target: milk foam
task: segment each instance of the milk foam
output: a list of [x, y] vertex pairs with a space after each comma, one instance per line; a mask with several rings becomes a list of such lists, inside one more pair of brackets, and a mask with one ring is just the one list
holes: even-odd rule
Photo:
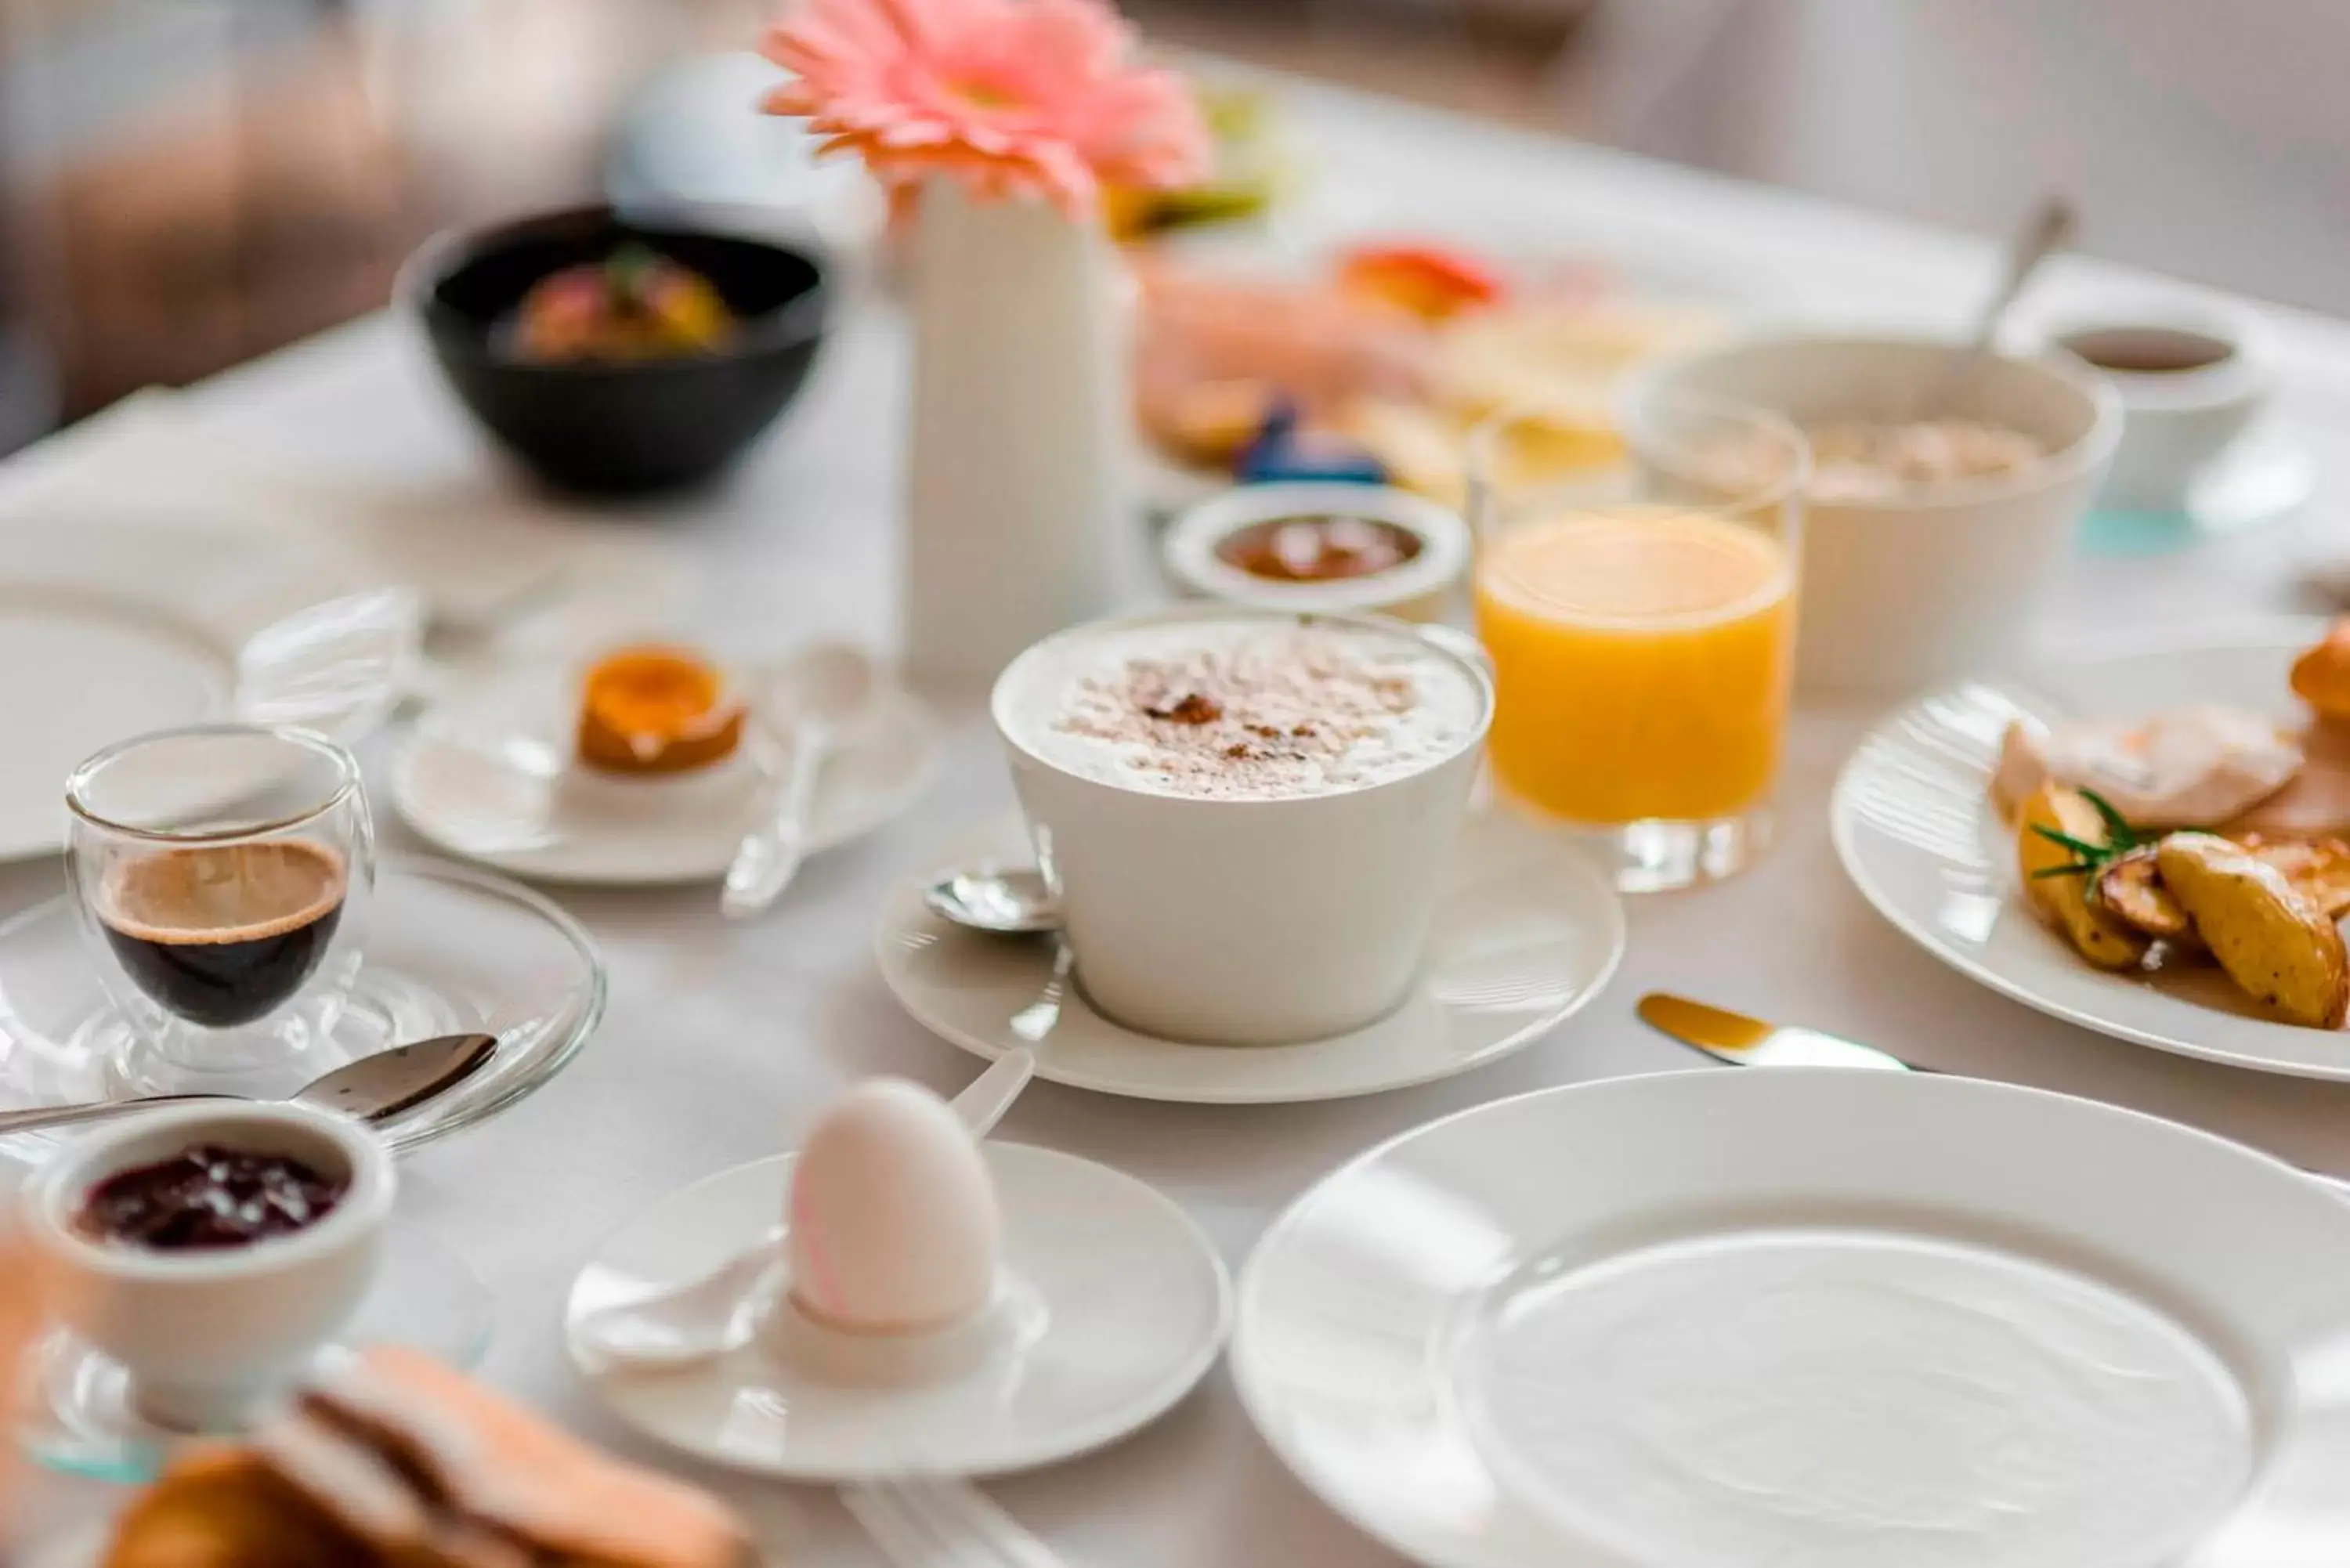
[[1454, 659], [1409, 633], [1312, 618], [1209, 613], [1201, 616], [1083, 630], [1034, 647], [1008, 670], [995, 697], [998, 720], [1017, 745], [1065, 772], [1131, 790], [1202, 799], [1286, 799], [1360, 790], [1426, 771], [1472, 743], [1486, 718], [1487, 696], [1481, 683]]

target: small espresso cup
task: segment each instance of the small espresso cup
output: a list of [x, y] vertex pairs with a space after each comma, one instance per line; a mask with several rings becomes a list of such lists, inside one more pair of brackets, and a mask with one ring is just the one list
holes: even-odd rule
[[[1378, 618], [1308, 616], [1259, 607], [1201, 606], [1077, 626], [1031, 646], [995, 683], [991, 707], [1043, 871], [1058, 892], [1079, 986], [1091, 1004], [1123, 1025], [1159, 1038], [1199, 1044], [1260, 1045], [1315, 1040], [1356, 1030], [1388, 1013], [1406, 997], [1420, 964], [1441, 880], [1466, 815], [1492, 708], [1492, 685], [1472, 643]], [[1320, 626], [1418, 668], [1448, 691], [1458, 722], [1407, 765], [1368, 771], [1358, 783], [1300, 791], [1177, 793], [1123, 776], [1098, 753], [1080, 762], [1060, 732], [1063, 700], [1075, 681], [1118, 664], [1120, 646], [1179, 647], [1191, 628], [1229, 639], [1235, 625], [1273, 637]]]
[[2098, 504], [2111, 508], [2163, 513], [2184, 510], [2196, 480], [2235, 443], [2268, 400], [2275, 379], [2256, 323], [2249, 314], [2218, 306], [2179, 303], [2154, 306], [2126, 314], [2065, 319], [2046, 329], [2046, 343], [2101, 373], [2117, 391], [2124, 410], [2124, 428]]
[[67, 783], [70, 874], [92, 956], [132, 1040], [115, 1069], [127, 1088], [149, 1093], [206, 1088], [282, 1097], [322, 1070], [316, 1049], [328, 1037], [357, 976], [374, 869], [374, 833], [357, 762], [342, 748], [307, 730], [220, 723], [160, 732], [120, 742], [85, 762]]

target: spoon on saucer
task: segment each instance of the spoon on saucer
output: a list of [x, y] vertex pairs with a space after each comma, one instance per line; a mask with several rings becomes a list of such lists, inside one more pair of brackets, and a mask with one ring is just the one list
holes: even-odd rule
[[1058, 901], [1036, 868], [985, 867], [946, 874], [922, 889], [925, 905], [941, 919], [974, 930], [1003, 935], [1044, 934], [1060, 929], [1063, 921]]
[[[598, 1311], [581, 1321], [576, 1332], [578, 1344], [616, 1364], [650, 1369], [676, 1369], [724, 1355], [748, 1342], [754, 1329], [754, 1314], [747, 1310], [754, 1286], [782, 1256], [786, 1232], [778, 1225], [700, 1278], [647, 1297]], [[973, 1139], [984, 1138], [1007, 1113], [1035, 1073], [1035, 1053], [1024, 1046], [1005, 1053], [948, 1103]]]
[[[480, 1069], [495, 1054], [496, 1036], [476, 1033], [440, 1036], [370, 1054], [329, 1072], [296, 1092], [289, 1099], [315, 1108], [337, 1112], [371, 1124], [382, 1121], [431, 1100]], [[78, 1125], [169, 1106], [205, 1102], [250, 1100], [253, 1096], [212, 1093], [182, 1093], [0, 1113], [0, 1136]]]
[[824, 643], [804, 649], [774, 673], [754, 722], [754, 740], [763, 753], [773, 753], [770, 781], [753, 811], [753, 822], [725, 874], [721, 910], [728, 919], [747, 919], [766, 910], [784, 891], [804, 858], [816, 787], [825, 763], [843, 735], [871, 705], [879, 677], [865, 652], [844, 643]]

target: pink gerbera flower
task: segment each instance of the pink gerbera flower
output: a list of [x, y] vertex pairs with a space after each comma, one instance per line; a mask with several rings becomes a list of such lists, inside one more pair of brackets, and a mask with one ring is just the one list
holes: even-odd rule
[[769, 31], [760, 52], [798, 78], [771, 92], [761, 106], [769, 113], [808, 117], [813, 130], [829, 138], [822, 151], [855, 151], [885, 185], [901, 191], [935, 173], [951, 174], [983, 197], [1035, 196], [1050, 200], [1076, 218], [1095, 212], [1102, 184], [1166, 188], [1197, 181], [1208, 168], [1208, 136], [1194, 99], [1179, 77], [1135, 64], [1132, 30], [1100, 0], [804, 0], [794, 15]]

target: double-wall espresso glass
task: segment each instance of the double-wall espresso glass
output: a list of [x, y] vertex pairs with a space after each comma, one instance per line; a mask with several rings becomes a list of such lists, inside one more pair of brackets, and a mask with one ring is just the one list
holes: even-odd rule
[[88, 760], [68, 780], [69, 860], [78, 906], [109, 995], [131, 1028], [114, 1075], [126, 1093], [213, 1089], [282, 1096], [334, 1064], [319, 1055], [356, 979], [374, 867], [373, 830], [356, 761], [343, 749], [307, 731], [220, 724], [168, 732], [124, 742]]

